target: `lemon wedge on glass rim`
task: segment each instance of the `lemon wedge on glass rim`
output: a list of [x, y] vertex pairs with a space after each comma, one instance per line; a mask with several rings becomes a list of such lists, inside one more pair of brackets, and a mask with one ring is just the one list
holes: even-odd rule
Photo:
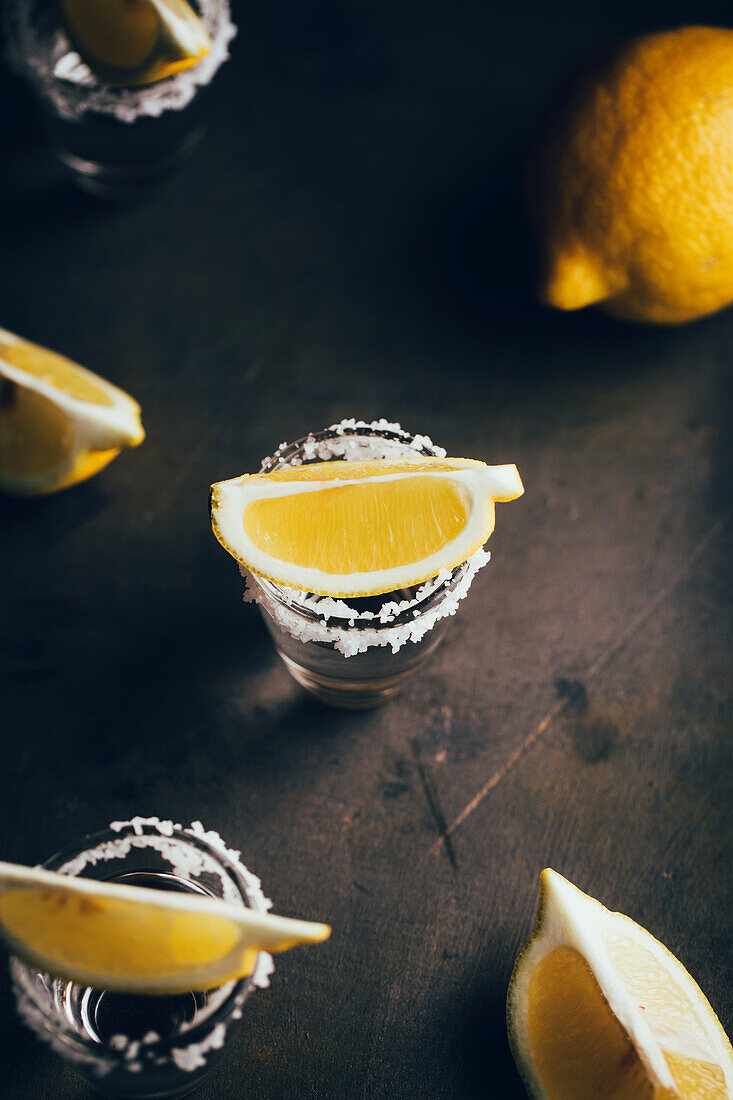
[[0, 490], [23, 495], [45, 494], [72, 485], [93, 475], [109, 463], [123, 447], [134, 447], [144, 439], [139, 406], [130, 396], [92, 372], [64, 357], [0, 329]]
[[135, 85], [157, 82], [196, 65], [211, 49], [211, 41], [202, 21], [186, 0], [58, 0], [66, 28], [77, 50], [93, 72], [110, 84]]
[[112, 883], [0, 862], [0, 934], [13, 954], [41, 970], [81, 984], [121, 992], [164, 995], [209, 989], [253, 973], [259, 951], [278, 953], [299, 945], [323, 942], [330, 934], [329, 925], [292, 919], [239, 907], [215, 898]]
[[487, 541], [495, 525], [494, 503], [518, 498], [524, 490], [515, 465], [490, 466], [475, 460], [415, 456], [401, 459], [319, 462], [257, 475], [247, 475], [214, 484], [211, 490], [211, 523], [216, 538], [233, 557], [252, 572], [278, 584], [333, 597], [355, 597], [379, 594], [419, 584], [464, 562]]
[[540, 896], [535, 930], [516, 961], [508, 992], [507, 1009], [509, 1039], [517, 1065], [531, 1096], [539, 1100], [729, 1100], [733, 1097], [733, 1049], [706, 997], [679, 961], [646, 930], [624, 915], [612, 912], [548, 868], [540, 876]]

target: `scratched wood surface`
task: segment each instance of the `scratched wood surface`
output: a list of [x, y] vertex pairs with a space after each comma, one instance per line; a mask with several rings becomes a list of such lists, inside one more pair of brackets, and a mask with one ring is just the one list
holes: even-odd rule
[[[624, 327], [593, 313], [558, 317], [534, 305], [520, 194], [521, 164], [529, 137], [550, 95], [568, 71], [614, 38], [665, 24], [725, 21], [723, 4], [620, 5], [602, 15], [579, 3], [494, 11], [478, 5], [319, 3], [236, 6], [241, 35], [216, 88], [209, 140], [192, 171], [166, 192], [133, 209], [99, 206], [66, 191], [43, 153], [37, 119], [17, 83], [2, 77], [13, 132], [3, 189], [3, 325], [73, 356], [131, 391], [142, 403], [148, 440], [88, 484], [44, 501], [0, 501], [0, 833], [3, 859], [34, 863], [86, 832], [137, 813], [201, 820], [241, 850], [281, 912], [331, 921], [335, 932], [327, 946], [281, 958], [270, 990], [254, 997], [229, 1057], [200, 1089], [201, 1098], [521, 1098], [505, 1038], [504, 997], [512, 962], [533, 921], [539, 870], [549, 864], [608, 904], [638, 919], [675, 951], [702, 985], [729, 1031], [733, 1020], [731, 964], [730, 405], [733, 311], [679, 330]], [[209, 535], [206, 494], [211, 481], [252, 469], [277, 443], [346, 416], [388, 416], [431, 435], [452, 453], [519, 465], [528, 492], [520, 502], [499, 508], [492, 558], [429, 667], [389, 707], [361, 715], [326, 710], [305, 696], [280, 666], [256, 611], [241, 604], [238, 571]], [[19, 1025], [5, 979], [0, 984], [1, 1095], [7, 1100], [82, 1099], [92, 1094]]]

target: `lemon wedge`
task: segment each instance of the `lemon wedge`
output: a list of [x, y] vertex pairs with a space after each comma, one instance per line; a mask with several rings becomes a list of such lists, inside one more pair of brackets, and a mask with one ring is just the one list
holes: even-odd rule
[[12, 952], [28, 963], [54, 975], [98, 988], [145, 994], [169, 994], [208, 989], [252, 973], [259, 951], [281, 952], [298, 945], [323, 942], [330, 934], [329, 925], [285, 918], [232, 905], [219, 899], [105, 882], [0, 862], [0, 934]]
[[494, 502], [517, 499], [524, 491], [515, 465], [491, 466], [475, 460], [413, 457], [396, 460], [319, 462], [260, 475], [246, 475], [211, 486], [211, 517], [214, 534], [228, 552], [254, 573], [284, 586], [335, 597], [374, 595], [416, 585], [467, 560], [488, 539], [494, 527]]
[[646, 930], [622, 914], [611, 912], [548, 868], [541, 875], [538, 913], [535, 930], [516, 961], [508, 992], [508, 1032], [515, 1060], [531, 1095], [540, 1100], [727, 1100], [733, 1097], [733, 1049], [707, 999], [681, 963]]
[[139, 405], [125, 393], [98, 376], [64, 357], [0, 329], [0, 489], [22, 495], [38, 495], [67, 487], [91, 476], [110, 462], [122, 448], [138, 445], [144, 438]]
[[59, 0], [66, 28], [79, 53], [93, 71], [105, 81], [112, 84], [135, 85], [157, 82], [189, 68], [198, 63], [211, 49], [211, 41], [202, 21], [186, 0]]

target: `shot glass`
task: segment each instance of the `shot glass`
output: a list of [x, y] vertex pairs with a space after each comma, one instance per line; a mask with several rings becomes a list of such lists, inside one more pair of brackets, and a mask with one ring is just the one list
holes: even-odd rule
[[[209, 991], [170, 996], [131, 995], [87, 987], [43, 973], [13, 957], [10, 967], [20, 1017], [67, 1063], [102, 1094], [118, 1097], [181, 1097], [193, 1092], [224, 1051], [242, 1016], [245, 1003], [254, 988], [267, 986], [273, 966], [271, 956], [261, 952], [252, 975]], [[43, 866], [48, 870], [138, 886], [219, 897], [233, 904], [265, 912], [271, 905], [262, 892], [259, 880], [242, 865], [237, 852], [228, 849], [216, 832], [206, 832], [198, 821], [186, 827], [156, 818], [136, 818], [128, 822], [118, 822], [51, 857]]]
[[110, 199], [135, 199], [187, 162], [205, 130], [207, 92], [213, 77], [228, 54], [228, 44], [237, 31], [230, 18], [229, 0], [193, 0], [212, 41], [212, 50], [192, 68], [156, 83], [133, 87], [110, 86], [97, 78], [80, 58], [58, 21], [56, 6], [48, 0], [7, 0], [5, 18], [10, 66], [29, 82], [41, 107], [50, 146], [73, 183], [86, 192]]
[[[278, 585], [242, 570], [247, 584], [245, 599], [257, 602], [278, 652], [289, 672], [307, 691], [324, 702], [341, 708], [362, 709], [377, 706], [392, 698], [437, 648], [462, 598], [466, 595], [477, 571], [489, 560], [489, 553], [481, 548], [465, 563], [418, 586], [367, 598], [332, 599]], [[261, 464], [261, 473], [314, 462], [367, 459], [393, 459], [416, 454], [443, 457], [446, 453], [426, 436], [414, 436], [385, 420], [369, 423], [349, 420], [281, 447]]]

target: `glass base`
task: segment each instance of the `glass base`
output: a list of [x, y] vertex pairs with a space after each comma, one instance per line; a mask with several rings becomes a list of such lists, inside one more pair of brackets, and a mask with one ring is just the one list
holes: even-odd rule
[[107, 1097], [111, 1100], [132, 1100], [137, 1095], [137, 1100], [179, 1100], [192, 1095], [199, 1089], [203, 1082], [200, 1078], [191, 1084], [162, 1091], [153, 1092], [145, 1091], [139, 1094], [133, 1094], [127, 1091], [121, 1092], [110, 1090], [97, 1080], [92, 1080], [87, 1077], [85, 1079], [98, 1095]]
[[193, 131], [172, 150], [162, 157], [125, 163], [100, 160], [78, 155], [66, 148], [56, 147], [54, 151], [56, 156], [72, 183], [82, 191], [100, 198], [116, 201], [126, 201], [138, 199], [165, 182], [187, 162], [200, 142], [203, 134], [203, 126]]
[[405, 682], [416, 671], [417, 665], [385, 677], [347, 680], [342, 677], [334, 678], [313, 671], [299, 664], [279, 650], [279, 655], [293, 678], [312, 695], [328, 705], [338, 708], [359, 710], [377, 707], [385, 703], [399, 693]]

